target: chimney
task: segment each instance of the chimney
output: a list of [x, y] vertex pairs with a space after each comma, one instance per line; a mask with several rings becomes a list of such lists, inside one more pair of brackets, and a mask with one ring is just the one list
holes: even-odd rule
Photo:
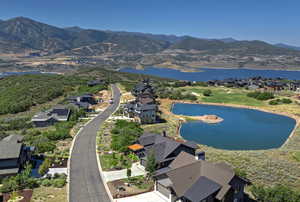
[[166, 131], [163, 131], [162, 134], [163, 137], [167, 137]]
[[195, 155], [195, 159], [198, 160], [205, 160], [205, 152], [203, 151], [196, 151]]

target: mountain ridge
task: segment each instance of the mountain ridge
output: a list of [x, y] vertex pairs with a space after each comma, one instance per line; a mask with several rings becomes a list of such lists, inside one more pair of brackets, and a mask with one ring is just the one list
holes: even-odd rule
[[[272, 45], [261, 41], [259, 44], [257, 40], [249, 41], [239, 41], [232, 38], [216, 39], [204, 39], [195, 37], [144, 33], [119, 31], [109, 31], [90, 29], [84, 29], [79, 27], [61, 28], [36, 21], [29, 18], [21, 17], [17, 17], [0, 22], [0, 52], [20, 52], [28, 50], [43, 51], [50, 55], [58, 53], [70, 52], [77, 48], [83, 48], [87, 46], [91, 46], [102, 53], [107, 51], [107, 43], [113, 44], [113, 47], [119, 48], [108, 49], [116, 52], [149, 53], [153, 53], [162, 51], [166, 49], [173, 49], [192, 50], [205, 51], [211, 54], [218, 54], [223, 51], [225, 53], [235, 53], [239, 52], [245, 54], [255, 54], [254, 48], [258, 49], [260, 54], [272, 54], [277, 55], [283, 54], [290, 55], [299, 54], [298, 50], [289, 49]], [[9, 44], [14, 44], [12, 45], [19, 48], [10, 48]]]

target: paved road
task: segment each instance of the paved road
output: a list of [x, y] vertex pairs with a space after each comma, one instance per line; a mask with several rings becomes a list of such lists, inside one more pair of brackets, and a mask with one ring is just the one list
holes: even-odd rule
[[100, 176], [96, 158], [96, 136], [100, 126], [117, 108], [120, 100], [120, 91], [114, 84], [113, 87], [114, 103], [87, 125], [86, 125], [78, 135], [74, 144], [73, 150], [71, 155], [70, 166], [70, 189], [69, 198], [70, 202], [108, 202], [110, 201], [103, 184], [102, 180]]

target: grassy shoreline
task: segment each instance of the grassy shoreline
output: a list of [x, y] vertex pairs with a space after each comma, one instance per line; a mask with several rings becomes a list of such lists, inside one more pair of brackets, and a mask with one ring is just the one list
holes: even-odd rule
[[[198, 100], [194, 102], [181, 100], [171, 100], [161, 99], [160, 102], [161, 117], [166, 120], [166, 122], [152, 125], [145, 125], [143, 128], [147, 131], [160, 133], [165, 129], [170, 136], [182, 139], [179, 133], [180, 127], [180, 123], [176, 117], [171, 112], [172, 103], [176, 102], [180, 102], [196, 104], [200, 104], [215, 105], [233, 107], [245, 108], [263, 111], [268, 113], [272, 113], [287, 116], [296, 120], [296, 124], [294, 129], [290, 136], [287, 140], [280, 148], [264, 150], [228, 150], [218, 149], [200, 144], [201, 149], [206, 151], [208, 161], [221, 162], [227, 162], [235, 168], [245, 171], [248, 175], [248, 178], [255, 184], [261, 184], [266, 186], [270, 186], [278, 184], [286, 185], [300, 192], [300, 160], [297, 158], [300, 154], [300, 109], [299, 105], [295, 103], [288, 105], [279, 105], [273, 106], [269, 105], [267, 101], [258, 101], [254, 99], [246, 97], [247, 91], [239, 89], [212, 88], [210, 87], [183, 87], [182, 89], [186, 92], [196, 92], [193, 90], [198, 89]], [[202, 89], [212, 89], [216, 96], [208, 98], [201, 95]], [[218, 102], [212, 102], [214, 101], [223, 98]], [[232, 93], [226, 93], [229, 89]], [[285, 95], [276, 95], [281, 97]]]

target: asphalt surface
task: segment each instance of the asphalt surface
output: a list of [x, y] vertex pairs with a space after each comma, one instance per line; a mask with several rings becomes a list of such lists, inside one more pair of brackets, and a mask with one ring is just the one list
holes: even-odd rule
[[114, 98], [114, 103], [110, 105], [107, 109], [95, 118], [90, 123], [85, 126], [77, 136], [73, 149], [71, 156], [70, 163], [70, 175], [69, 202], [110, 202], [109, 198], [107, 194], [100, 175], [96, 157], [96, 136], [100, 126], [117, 108], [120, 100], [120, 92], [118, 88], [114, 85], [112, 86]]

